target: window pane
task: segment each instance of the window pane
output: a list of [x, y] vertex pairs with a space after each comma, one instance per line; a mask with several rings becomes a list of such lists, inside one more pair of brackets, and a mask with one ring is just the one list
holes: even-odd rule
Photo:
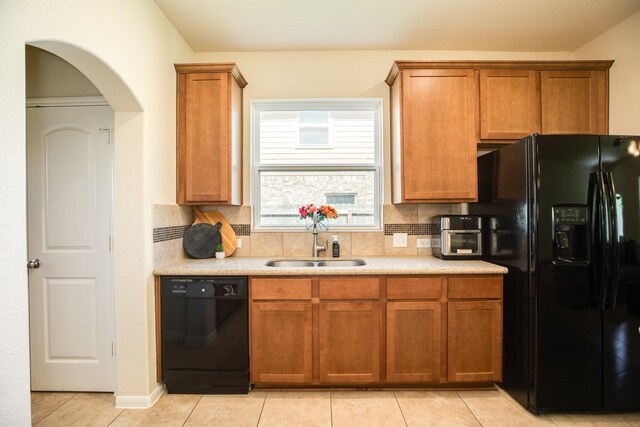
[[335, 194], [325, 194], [325, 203], [330, 205], [341, 204], [355, 204], [356, 194], [350, 193], [352, 194]]
[[321, 124], [328, 125], [329, 119], [329, 111], [299, 111], [299, 123], [302, 125], [309, 124], [316, 125]]
[[375, 224], [375, 184], [375, 171], [323, 171], [291, 171], [283, 172], [261, 171], [259, 179], [260, 183], [260, 216], [258, 220], [260, 226], [298, 226], [308, 224], [308, 220], [299, 220], [298, 207], [312, 202], [318, 206], [324, 204], [326, 189], [330, 188], [336, 193], [347, 193], [352, 196], [351, 201], [356, 203], [330, 203], [338, 211], [340, 218], [326, 221], [329, 227], [338, 225], [363, 226], [370, 226]]
[[323, 145], [328, 146], [329, 142], [329, 132], [328, 127], [301, 127], [299, 131], [299, 143], [302, 145]]
[[338, 165], [342, 164], [375, 165], [375, 111], [261, 111], [259, 115], [259, 141], [258, 164], [265, 165], [293, 165], [310, 166], [324, 164]]

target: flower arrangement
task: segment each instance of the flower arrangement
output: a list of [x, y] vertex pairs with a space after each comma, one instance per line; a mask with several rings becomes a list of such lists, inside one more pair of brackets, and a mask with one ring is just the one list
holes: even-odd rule
[[317, 207], [313, 204], [308, 204], [299, 207], [300, 219], [305, 219], [308, 217], [313, 217], [314, 213], [316, 216], [316, 222], [320, 224], [327, 219], [337, 219], [339, 215], [335, 208], [329, 205], [324, 205]]

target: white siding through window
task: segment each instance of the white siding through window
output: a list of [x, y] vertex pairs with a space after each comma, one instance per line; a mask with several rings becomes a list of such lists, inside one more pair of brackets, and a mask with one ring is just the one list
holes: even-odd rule
[[379, 230], [381, 226], [380, 215], [382, 195], [381, 188], [381, 153], [382, 149], [381, 122], [381, 99], [371, 100], [343, 100], [253, 101], [252, 106], [252, 187], [253, 225], [255, 229], [300, 229], [309, 225], [308, 220], [299, 220], [298, 207], [308, 204], [332, 204], [341, 216], [336, 220], [327, 221], [326, 225], [334, 229], [352, 230]]
[[297, 112], [263, 112], [260, 115], [260, 164], [265, 165], [273, 164], [288, 165], [309, 164], [375, 164], [375, 150], [374, 113], [370, 111], [361, 112], [341, 111], [331, 111], [329, 117], [329, 145], [304, 145], [299, 143], [299, 126]]

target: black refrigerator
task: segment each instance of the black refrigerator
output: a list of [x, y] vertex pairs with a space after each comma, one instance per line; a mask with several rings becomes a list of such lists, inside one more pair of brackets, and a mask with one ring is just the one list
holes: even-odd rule
[[479, 202], [469, 204], [469, 213], [483, 216], [483, 250], [486, 260], [509, 268], [504, 280], [503, 388], [531, 412], [584, 410], [595, 411], [640, 410], [640, 156], [639, 138], [626, 136], [549, 135], [532, 135], [517, 143], [507, 146], [478, 158]]

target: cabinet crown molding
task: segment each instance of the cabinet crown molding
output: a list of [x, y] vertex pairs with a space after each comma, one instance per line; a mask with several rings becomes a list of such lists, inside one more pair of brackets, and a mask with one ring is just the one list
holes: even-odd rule
[[385, 81], [390, 87], [401, 70], [418, 69], [460, 69], [460, 68], [477, 70], [482, 69], [524, 69], [534, 71], [569, 71], [592, 70], [609, 70], [615, 60], [595, 60], [561, 61], [552, 60], [546, 61], [524, 60], [514, 61], [510, 60], [490, 61], [471, 61], [467, 60], [453, 61], [420, 61], [398, 60], [393, 63]]
[[176, 72], [179, 74], [200, 73], [213, 73], [222, 72], [230, 73], [238, 83], [241, 88], [244, 88], [247, 84], [247, 82], [235, 63], [188, 63], [184, 64], [174, 64]]

